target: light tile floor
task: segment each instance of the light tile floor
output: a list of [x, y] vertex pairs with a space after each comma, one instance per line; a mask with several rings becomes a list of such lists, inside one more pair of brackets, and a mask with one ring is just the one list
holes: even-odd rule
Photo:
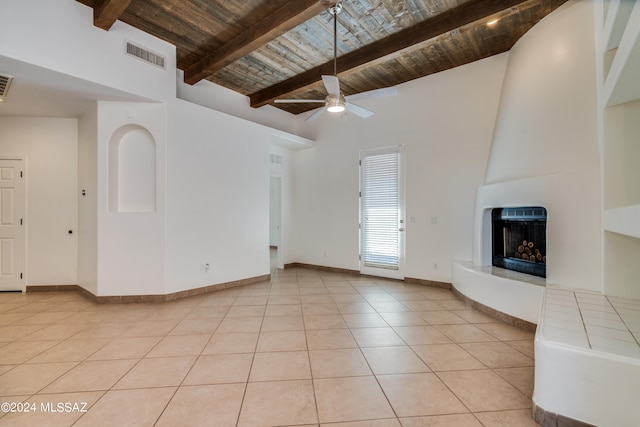
[[0, 293], [0, 401], [13, 403], [13, 409], [31, 410], [27, 413], [0, 413], [0, 426], [274, 426], [313, 425], [390, 427], [395, 426], [536, 426], [530, 415], [534, 369], [533, 334], [499, 322], [467, 306], [446, 290], [385, 280], [300, 269], [279, 270], [271, 281], [160, 304], [94, 304], [76, 293]]

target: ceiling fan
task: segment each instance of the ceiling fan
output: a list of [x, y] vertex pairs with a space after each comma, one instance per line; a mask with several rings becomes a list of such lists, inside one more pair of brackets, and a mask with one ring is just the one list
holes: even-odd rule
[[342, 4], [338, 1], [327, 10], [333, 15], [334, 31], [334, 75], [322, 75], [322, 80], [328, 94], [326, 98], [321, 100], [299, 99], [276, 99], [274, 103], [323, 103], [325, 105], [306, 118], [305, 121], [311, 121], [316, 119], [326, 111], [333, 113], [350, 112], [364, 118], [372, 116], [375, 113], [352, 102], [353, 101], [397, 95], [397, 88], [393, 87], [378, 89], [360, 93], [354, 95], [344, 96], [340, 89], [340, 84], [337, 75], [337, 16], [342, 10]]

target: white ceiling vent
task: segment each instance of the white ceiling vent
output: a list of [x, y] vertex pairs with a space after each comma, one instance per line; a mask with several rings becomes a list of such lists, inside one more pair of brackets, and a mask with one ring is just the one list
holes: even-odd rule
[[6, 97], [7, 95], [13, 79], [13, 76], [6, 75], [2, 74], [0, 74], [0, 97]]
[[165, 57], [148, 49], [141, 46], [135, 44], [129, 41], [126, 41], [125, 46], [125, 53], [132, 56], [151, 64], [160, 68], [165, 69]]

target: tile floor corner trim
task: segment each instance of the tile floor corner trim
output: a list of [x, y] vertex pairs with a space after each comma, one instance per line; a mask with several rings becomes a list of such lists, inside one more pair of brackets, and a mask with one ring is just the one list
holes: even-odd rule
[[175, 301], [176, 300], [223, 290], [235, 287], [253, 284], [270, 280], [272, 275], [268, 274], [249, 278], [196, 288], [165, 294], [141, 295], [126, 295], [104, 296], [98, 296], [78, 285], [29, 285], [25, 288], [27, 293], [44, 292], [74, 291], [78, 292], [87, 298], [98, 303], [143, 303], [147, 302], [151, 303]]

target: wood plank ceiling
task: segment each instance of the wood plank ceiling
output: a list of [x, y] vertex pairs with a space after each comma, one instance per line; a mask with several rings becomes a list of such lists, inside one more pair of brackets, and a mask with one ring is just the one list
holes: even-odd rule
[[[76, 0], [94, 9], [94, 24], [107, 31], [117, 19], [177, 46], [177, 66], [185, 72], [185, 82], [192, 84], [205, 79], [250, 97], [252, 107], [260, 107], [280, 98], [322, 99], [327, 95], [321, 81], [321, 74], [333, 74], [333, 16], [326, 10], [335, 0]], [[545, 16], [568, 0], [342, 0], [343, 11], [338, 15], [337, 36], [337, 69], [342, 91], [348, 95], [395, 85], [508, 51], [522, 35]], [[295, 114], [317, 108], [318, 104], [275, 104], [279, 108]], [[495, 25], [486, 25], [492, 19], [500, 19]]]

